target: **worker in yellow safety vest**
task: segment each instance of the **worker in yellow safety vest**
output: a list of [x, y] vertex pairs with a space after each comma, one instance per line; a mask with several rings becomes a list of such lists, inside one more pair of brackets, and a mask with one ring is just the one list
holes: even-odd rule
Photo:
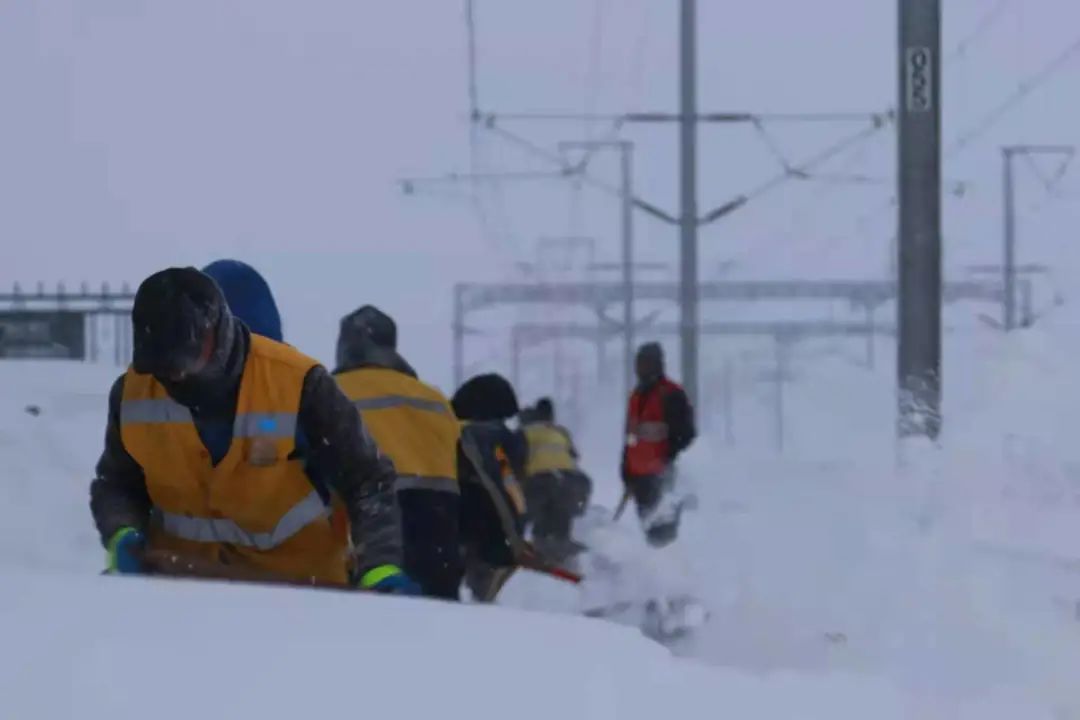
[[366, 305], [342, 319], [338, 338], [335, 376], [343, 391], [363, 417], [364, 423], [380, 449], [390, 457], [397, 471], [396, 492], [401, 511], [405, 569], [421, 586], [425, 595], [457, 601], [463, 572], [459, 543], [459, 491], [456, 459], [459, 425], [448, 400], [435, 388], [421, 381], [413, 369], [397, 351], [397, 329], [393, 319], [374, 306]]
[[293, 348], [252, 332], [234, 318], [215, 280], [193, 268], [170, 268], [148, 277], [138, 289], [132, 312], [134, 360], [130, 368], [116, 381], [110, 394], [105, 444], [91, 488], [91, 512], [107, 550], [110, 572], [133, 573], [147, 571], [144, 550], [162, 550], [216, 565], [246, 578], [253, 571], [297, 582], [352, 583], [379, 591], [411, 594], [420, 589], [401, 569], [400, 523], [393, 495], [394, 470], [365, 432], [361, 419], [325, 368]]
[[572, 539], [572, 521], [583, 514], [590, 498], [592, 487], [591, 479], [578, 467], [578, 454], [568, 430], [555, 422], [554, 405], [550, 398], [541, 398], [535, 405], [521, 414], [527, 452], [524, 485], [533, 542], [538, 551], [555, 561], [562, 561], [577, 553], [582, 547]]

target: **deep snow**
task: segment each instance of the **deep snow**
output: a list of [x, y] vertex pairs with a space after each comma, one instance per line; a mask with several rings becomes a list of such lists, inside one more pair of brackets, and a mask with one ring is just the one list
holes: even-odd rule
[[[829, 378], [840, 372], [827, 361], [814, 362], [792, 389], [793, 414], [828, 406], [821, 423], [792, 429], [818, 438], [782, 458], [757, 450], [725, 450], [713, 435], [704, 437], [684, 463], [682, 475], [700, 494], [701, 507], [687, 516], [681, 542], [660, 552], [646, 548], [631, 512], [618, 526], [598, 526], [587, 536], [601, 555], [622, 565], [622, 584], [587, 583], [581, 590], [520, 572], [505, 589], [501, 604], [531, 609], [461, 607], [325, 593], [98, 577], [102, 557], [87, 509], [87, 485], [102, 438], [106, 393], [116, 369], [75, 363], [0, 363], [0, 455], [8, 472], [0, 494], [0, 622], [5, 640], [0, 706], [23, 717], [136, 718], [149, 702], [165, 717], [187, 717], [197, 708], [216, 716], [294, 717], [297, 710], [346, 710], [414, 716], [453, 709], [493, 717], [715, 717], [734, 710], [748, 717], [882, 717], [1061, 718], [1080, 711], [1073, 670], [1080, 661], [1076, 600], [1080, 598], [1078, 508], [1068, 430], [1075, 416], [1068, 399], [1068, 334], [1031, 331], [1008, 341], [980, 332], [953, 343], [951, 353], [977, 352], [987, 360], [958, 380], [949, 401], [954, 420], [934, 479], [897, 477], [875, 419], [888, 427], [888, 394], [880, 377], [847, 373], [848, 393], [825, 402]], [[650, 596], [665, 588], [696, 592], [712, 609], [711, 623], [668, 650], [618, 623], [567, 616], [618, 595]], [[600, 501], [610, 507], [619, 492], [608, 462], [615, 448], [595, 416], [581, 435]], [[854, 443], [830, 454], [821, 444], [859, 423]]]

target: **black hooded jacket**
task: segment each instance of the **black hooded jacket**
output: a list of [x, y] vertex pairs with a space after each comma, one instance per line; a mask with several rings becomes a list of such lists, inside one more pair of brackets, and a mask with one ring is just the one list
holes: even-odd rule
[[[305, 376], [298, 415], [297, 449], [305, 458], [305, 466], [314, 486], [325, 496], [332, 491], [340, 497], [346, 507], [362, 571], [384, 564], [402, 564], [399, 515], [394, 494], [394, 471], [391, 462], [381, 455], [364, 427], [359, 414], [324, 367], [316, 366]], [[104, 448], [91, 487], [91, 511], [104, 544], [121, 527], [146, 528], [152, 506], [142, 469], [123, 446], [120, 425], [120, 411], [124, 382], [122, 374], [111, 388]], [[250, 344], [249, 330], [228, 316], [223, 319], [229, 327], [218, 329], [219, 344], [210, 362], [218, 367], [212, 381], [176, 394], [173, 398], [189, 407], [196, 428], [214, 463], [221, 462], [231, 442], [239, 384]]]

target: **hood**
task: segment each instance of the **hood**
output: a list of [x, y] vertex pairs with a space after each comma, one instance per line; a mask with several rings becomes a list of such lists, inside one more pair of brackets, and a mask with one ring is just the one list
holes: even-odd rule
[[283, 334], [280, 313], [268, 284], [257, 270], [243, 262], [231, 259], [224, 259], [213, 262], [204, 268], [203, 272], [213, 278], [221, 288], [232, 314], [240, 319], [252, 332], [283, 343]]

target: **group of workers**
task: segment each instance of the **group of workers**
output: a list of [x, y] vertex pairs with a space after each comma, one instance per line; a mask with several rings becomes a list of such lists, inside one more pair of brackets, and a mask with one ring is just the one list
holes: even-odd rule
[[[549, 398], [521, 410], [513, 386], [499, 374], [482, 374], [467, 380], [450, 399], [422, 380], [398, 351], [395, 321], [369, 304], [341, 319], [333, 372], [284, 341], [279, 312], [267, 283], [253, 268], [237, 260], [221, 260], [203, 268], [170, 268], [149, 276], [138, 288], [132, 309], [133, 359], [111, 388], [104, 448], [90, 490], [90, 507], [113, 573], [151, 573], [162, 555], [220, 569], [222, 577], [257, 577], [457, 600], [463, 581], [476, 601], [490, 602], [517, 567], [537, 562], [568, 562], [583, 548], [571, 538], [572, 523], [588, 505], [592, 482], [578, 467], [578, 455], [569, 433], [558, 424]], [[638, 357], [639, 386], [630, 401], [621, 473], [654, 545], [672, 541], [679, 521], [646, 522], [673, 481], [673, 459], [694, 439], [692, 413], [683, 391], [664, 377], [659, 345], [645, 345]]]

